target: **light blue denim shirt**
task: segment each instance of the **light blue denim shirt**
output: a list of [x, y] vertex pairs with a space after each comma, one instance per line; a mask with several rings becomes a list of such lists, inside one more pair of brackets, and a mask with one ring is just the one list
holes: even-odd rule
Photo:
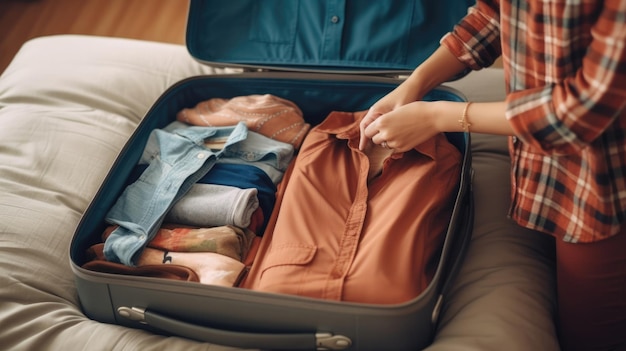
[[[138, 180], [127, 187], [106, 216], [106, 222], [120, 226], [111, 233], [105, 242], [104, 253], [107, 260], [133, 266], [137, 255], [154, 236], [161, 225], [166, 214], [176, 201], [186, 194], [193, 184], [209, 172], [219, 158], [234, 158], [267, 164], [284, 171], [293, 157], [294, 149], [292, 145], [271, 139], [247, 129], [245, 123], [241, 122], [235, 126], [221, 127], [205, 127], [191, 126], [178, 122], [173, 122], [165, 128], [152, 130], [139, 162], [149, 164]], [[205, 147], [205, 141], [225, 139], [223, 148], [215, 150]]]

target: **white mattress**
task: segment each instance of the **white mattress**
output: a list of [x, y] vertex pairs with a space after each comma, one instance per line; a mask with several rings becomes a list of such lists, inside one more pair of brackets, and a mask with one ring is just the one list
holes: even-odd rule
[[[169, 86], [179, 80], [193, 75], [231, 73], [197, 64], [182, 46], [121, 39], [81, 36], [53, 36], [35, 39], [25, 44], [0, 79], [0, 346], [7, 350], [227, 350], [231, 348], [196, 342], [175, 337], [166, 337], [89, 320], [81, 313], [68, 258], [69, 243], [76, 225], [117, 154], [153, 101]], [[505, 138], [474, 134], [472, 138], [476, 216], [473, 238], [461, 273], [445, 305], [438, 333], [429, 351], [480, 350], [559, 350], [552, 319], [555, 307], [554, 279], [551, 238], [521, 229], [506, 218], [509, 194], [509, 162]], [[489, 69], [474, 73], [453, 84], [472, 101], [502, 99], [502, 70]]]

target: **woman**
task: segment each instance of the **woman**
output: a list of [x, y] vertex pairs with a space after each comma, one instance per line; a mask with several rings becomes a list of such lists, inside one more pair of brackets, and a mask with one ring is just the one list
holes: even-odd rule
[[[439, 132], [467, 131], [511, 136], [509, 145], [512, 159], [512, 202], [509, 214], [519, 225], [550, 234], [556, 238], [558, 313], [557, 323], [563, 350], [626, 350], [626, 0], [601, 1], [597, 0], [478, 0], [456, 27], [441, 40], [441, 46], [398, 87], [373, 105], [361, 123], [361, 150], [370, 142], [401, 152], [412, 148]], [[489, 103], [427, 102], [419, 101], [428, 91], [468, 68], [477, 69], [490, 66], [500, 55], [504, 66], [507, 94], [505, 101]]]

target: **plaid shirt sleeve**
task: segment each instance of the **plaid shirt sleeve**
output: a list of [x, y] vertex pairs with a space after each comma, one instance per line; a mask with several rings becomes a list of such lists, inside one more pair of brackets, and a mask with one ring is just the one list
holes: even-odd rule
[[454, 28], [452, 32], [446, 34], [441, 40], [441, 45], [446, 47], [458, 58], [469, 67], [475, 70], [489, 66], [494, 63], [501, 53], [500, 36], [500, 25], [499, 6], [497, 1], [478, 0], [476, 4], [468, 9], [468, 13]]
[[[511, 19], [507, 29], [510, 45], [517, 48], [511, 50], [511, 60], [517, 63], [518, 73], [510, 78], [506, 117], [510, 120], [517, 136], [536, 151], [546, 154], [567, 154], [578, 153], [599, 137], [619, 117], [626, 104], [626, 1], [604, 1], [598, 17], [593, 21], [595, 7], [587, 9], [579, 5], [576, 9], [556, 6], [545, 6], [537, 1], [530, 1], [534, 14]], [[526, 42], [525, 46], [516, 45], [520, 42]], [[516, 91], [516, 86], [522, 87]]]
[[497, 53], [501, 53], [505, 74], [507, 94], [506, 116], [513, 128], [517, 138], [511, 138], [512, 173], [512, 201], [509, 214], [519, 225], [552, 234], [570, 242], [594, 242], [625, 230], [626, 214], [626, 0], [547, 1], [543, 0], [479, 0], [452, 32], [442, 38], [442, 45], [447, 47], [462, 61], [474, 69], [488, 66]]

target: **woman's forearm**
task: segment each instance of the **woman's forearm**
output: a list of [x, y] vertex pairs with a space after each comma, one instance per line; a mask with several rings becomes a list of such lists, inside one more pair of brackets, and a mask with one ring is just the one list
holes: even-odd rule
[[415, 69], [403, 84], [408, 85], [415, 95], [414, 99], [420, 99], [431, 90], [443, 83], [448, 81], [466, 69], [468, 67], [460, 61], [444, 46], [440, 46], [431, 56]]
[[[465, 110], [467, 103], [442, 101], [433, 103], [433, 108], [432, 115], [438, 130], [444, 132], [458, 132], [462, 131], [465, 123], [469, 131], [479, 133], [503, 135], [513, 135], [514, 133], [511, 125], [505, 116], [506, 102], [479, 102], [473, 103]], [[465, 120], [463, 120], [463, 113], [466, 112]]]

